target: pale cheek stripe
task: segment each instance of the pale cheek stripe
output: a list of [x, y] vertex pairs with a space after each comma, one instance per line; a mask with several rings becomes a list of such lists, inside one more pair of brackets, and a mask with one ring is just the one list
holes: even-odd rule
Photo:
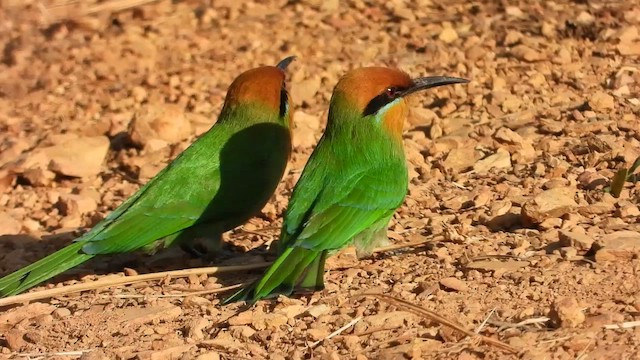
[[381, 108], [380, 108], [376, 114], [375, 119], [376, 123], [380, 124], [383, 120], [385, 117], [387, 112], [396, 105], [402, 100], [402, 98], [398, 98], [387, 104]]

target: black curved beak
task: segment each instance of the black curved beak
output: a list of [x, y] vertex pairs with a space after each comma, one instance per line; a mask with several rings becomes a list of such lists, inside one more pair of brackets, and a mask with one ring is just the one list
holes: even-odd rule
[[428, 77], [423, 77], [412, 80], [412, 84], [410, 87], [403, 91], [402, 96], [406, 96], [419, 91], [431, 88], [447, 85], [469, 83], [470, 81], [466, 79], [454, 77], [440, 76], [432, 76]]
[[277, 67], [282, 70], [285, 71], [286, 69], [290, 64], [292, 62], [296, 59], [296, 56], [288, 56], [280, 61], [276, 66]]

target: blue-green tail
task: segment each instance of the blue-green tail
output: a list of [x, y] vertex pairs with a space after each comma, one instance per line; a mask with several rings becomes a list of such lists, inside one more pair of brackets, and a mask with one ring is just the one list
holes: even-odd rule
[[81, 248], [87, 243], [83, 241], [78, 241], [36, 262], [10, 274], [0, 279], [0, 297], [4, 297], [20, 293], [30, 288], [88, 260], [95, 256], [83, 253]]
[[316, 291], [324, 288], [323, 275], [324, 277], [324, 266], [327, 255], [327, 251], [318, 251], [297, 247], [293, 247], [285, 250], [267, 270], [261, 279], [237, 292], [225, 300], [224, 304], [236, 301], [246, 301], [249, 303], [254, 303], [260, 299], [273, 297], [279, 294], [290, 295], [297, 289], [311, 290]]

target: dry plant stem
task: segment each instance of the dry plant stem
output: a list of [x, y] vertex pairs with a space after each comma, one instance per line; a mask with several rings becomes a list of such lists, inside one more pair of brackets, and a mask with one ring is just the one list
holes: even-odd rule
[[325, 340], [330, 339], [340, 334], [344, 331], [350, 327], [354, 325], [362, 319], [362, 317], [357, 317], [342, 327], [341, 327], [324, 338], [315, 342], [311, 343], [309, 346], [312, 348], [316, 346]]
[[496, 307], [494, 307], [485, 318], [481, 324], [479, 325], [475, 331], [476, 334], [479, 334], [487, 323], [496, 310]]
[[498, 340], [480, 335], [468, 330], [453, 322], [438, 315], [433, 312], [413, 304], [407, 301], [383, 294], [363, 294], [359, 296], [369, 296], [377, 298], [393, 305], [401, 307], [417, 315], [428, 318], [441, 324], [459, 331], [470, 337], [478, 337], [483, 342], [512, 353], [517, 353], [518, 350], [509, 345]]
[[640, 321], [633, 321], [629, 322], [626, 322], [618, 324], [614, 324], [604, 325], [604, 328], [609, 330], [616, 329], [627, 329], [636, 327], [640, 327]]
[[213, 274], [235, 272], [263, 268], [269, 265], [269, 261], [255, 264], [234, 266], [197, 268], [162, 272], [132, 276], [124, 276], [116, 278], [111, 278], [85, 283], [71, 285], [12, 296], [6, 298], [0, 299], [0, 306], [4, 306], [23, 302], [36, 300], [78, 292], [105, 288], [113, 286], [130, 284], [152, 280], [159, 280], [168, 277], [187, 277], [191, 275]]
[[[105, 11], [114, 12], [120, 11], [158, 1], [159, 0], [111, 0], [113, 1], [108, 1], [91, 6], [78, 9], [76, 13], [71, 15], [80, 16], [85, 16]], [[51, 7], [45, 7], [45, 10], [58, 10], [62, 8], [75, 7], [81, 2], [70, 2], [66, 4], [50, 6]], [[65, 17], [58, 17], [56, 20], [61, 19]]]
[[15, 353], [10, 355], [28, 358], [32, 360], [39, 359], [43, 359], [51, 357], [59, 356], [76, 357], [81, 357], [85, 353], [93, 351], [93, 349], [86, 350], [72, 351], [62, 352], [40, 353]]
[[[109, 278], [86, 283], [77, 284], [65, 286], [12, 296], [0, 299], [0, 307], [13, 304], [59, 296], [79, 292], [104, 288], [121, 285], [125, 285], [153, 280], [159, 280], [168, 276], [176, 278], [192, 275], [212, 274], [221, 273], [237, 272], [258, 269], [269, 266], [272, 262], [264, 262], [254, 264], [233, 266], [194, 268], [190, 269], [169, 271], [132, 276], [125, 276], [114, 278]], [[422, 241], [418, 242], [387, 246], [374, 249], [374, 253], [397, 250], [399, 249], [418, 246], [429, 241]]]
[[506, 329], [516, 328], [534, 324], [541, 324], [549, 321], [551, 319], [547, 317], [540, 317], [536, 318], [526, 319], [517, 323], [512, 323], [494, 320], [490, 320], [489, 323], [493, 325], [499, 326], [498, 333]]

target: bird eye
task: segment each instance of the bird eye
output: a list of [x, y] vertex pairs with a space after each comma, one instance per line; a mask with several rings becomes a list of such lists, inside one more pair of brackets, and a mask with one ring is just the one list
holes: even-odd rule
[[394, 98], [396, 97], [398, 93], [398, 89], [394, 87], [390, 87], [385, 90], [386, 95], [390, 98]]

